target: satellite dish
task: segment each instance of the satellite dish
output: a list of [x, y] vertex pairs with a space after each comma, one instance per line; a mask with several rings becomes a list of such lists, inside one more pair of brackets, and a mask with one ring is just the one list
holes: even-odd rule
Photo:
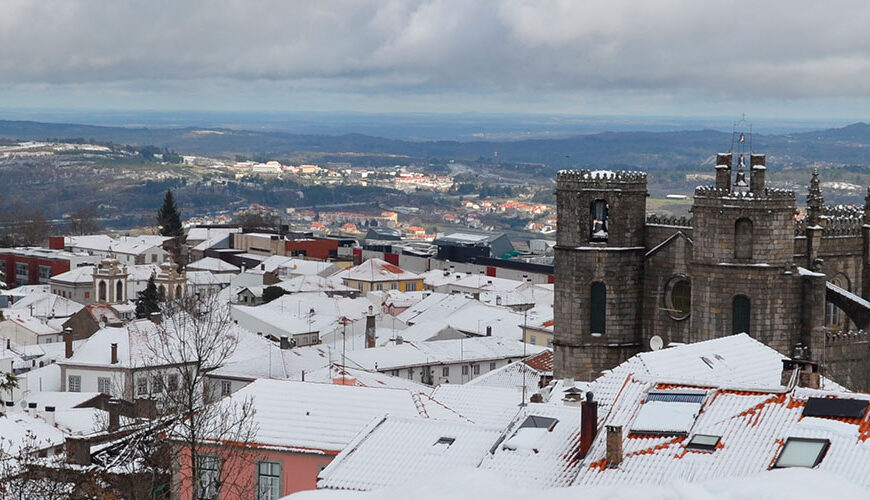
[[649, 342], [651, 351], [657, 351], [662, 349], [664, 345], [664, 341], [660, 336], [656, 335], [651, 337]]

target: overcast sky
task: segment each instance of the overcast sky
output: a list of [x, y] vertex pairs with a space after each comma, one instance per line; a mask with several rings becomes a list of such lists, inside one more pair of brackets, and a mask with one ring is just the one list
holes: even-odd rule
[[52, 108], [231, 110], [305, 110], [413, 112], [517, 112], [591, 114], [735, 115], [864, 118], [870, 99], [870, 2], [722, 1], [439, 0], [141, 1], [3, 0], [0, 4], [0, 108]]

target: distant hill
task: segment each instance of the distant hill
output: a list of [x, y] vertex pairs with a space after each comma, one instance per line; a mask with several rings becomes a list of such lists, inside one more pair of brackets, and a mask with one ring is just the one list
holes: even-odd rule
[[[662, 132], [607, 132], [557, 139], [533, 139], [503, 142], [493, 141], [460, 142], [456, 141], [404, 141], [358, 134], [334, 135], [311, 135], [276, 132], [188, 127], [182, 128], [134, 128], [0, 120], [0, 138], [32, 140], [81, 138], [132, 145], [152, 145], [170, 148], [182, 153], [209, 155], [250, 154], [264, 153], [277, 156], [302, 153], [358, 153], [388, 155], [406, 155], [414, 158], [487, 159], [505, 162], [520, 163], [527, 162], [544, 164], [554, 168], [617, 165], [647, 170], [665, 169], [675, 165], [698, 165], [709, 162], [717, 151], [727, 150], [731, 146], [732, 134], [713, 130]], [[777, 163], [801, 164], [819, 162], [870, 165], [870, 124], [856, 123], [840, 128], [786, 135], [756, 135], [752, 138], [754, 150], [767, 153], [774, 169]]]

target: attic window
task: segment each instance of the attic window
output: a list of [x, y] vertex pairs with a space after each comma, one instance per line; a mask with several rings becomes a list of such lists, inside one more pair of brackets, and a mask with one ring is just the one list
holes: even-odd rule
[[685, 446], [690, 449], [706, 450], [711, 451], [715, 449], [721, 439], [721, 436], [699, 434], [695, 434]]
[[433, 451], [437, 452], [441, 452], [445, 451], [455, 442], [455, 438], [447, 437], [440, 437], [433, 445]]
[[819, 464], [823, 458], [830, 445], [830, 441], [826, 439], [817, 439], [795, 438], [789, 437], [774, 465], [774, 468], [797, 467], [801, 467], [812, 468]]
[[816, 417], [843, 418], [862, 418], [870, 404], [867, 400], [824, 398], [809, 398], [801, 416]]
[[529, 415], [519, 428], [538, 428], [545, 429], [548, 431], [552, 431], [552, 430], [558, 422], [558, 420], [554, 418], [545, 417], [533, 415]]

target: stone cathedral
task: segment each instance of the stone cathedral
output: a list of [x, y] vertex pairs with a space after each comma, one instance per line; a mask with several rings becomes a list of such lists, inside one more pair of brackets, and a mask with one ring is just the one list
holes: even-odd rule
[[794, 192], [765, 186], [766, 155], [723, 153], [716, 155], [715, 185], [695, 189], [690, 219], [646, 215], [647, 175], [641, 172], [572, 170], [559, 172], [557, 179], [558, 230], [555, 251], [555, 376], [588, 380], [639, 352], [674, 342], [690, 343], [743, 332], [786, 355], [815, 361], [826, 375], [851, 388], [868, 389], [870, 346], [866, 333], [870, 317], [870, 210], [825, 207], [815, 170], [808, 191], [806, 216], [798, 219]]

